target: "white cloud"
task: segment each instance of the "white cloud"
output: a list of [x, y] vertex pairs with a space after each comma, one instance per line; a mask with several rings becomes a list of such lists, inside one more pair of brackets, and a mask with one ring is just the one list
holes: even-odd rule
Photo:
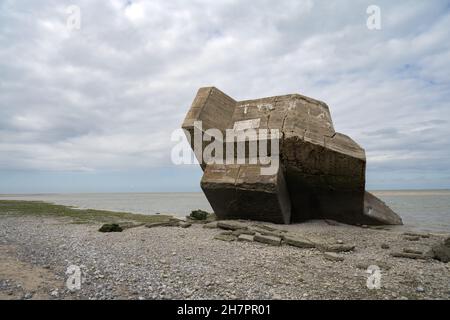
[[[450, 56], [450, 9], [446, 1], [421, 2], [411, 1], [394, 2], [378, 1], [382, 16], [382, 30], [370, 32], [366, 27], [366, 9], [370, 1], [342, 1], [335, 3], [320, 1], [118, 1], [83, 0], [70, 2], [49, 1], [3, 1], [0, 5], [0, 165], [4, 169], [90, 170], [132, 168], [166, 165], [170, 155], [170, 133], [180, 125], [198, 87], [213, 84], [237, 99], [243, 99], [297, 92], [326, 101], [330, 106], [336, 129], [352, 136], [367, 150], [369, 170], [401, 170], [405, 166], [428, 172], [431, 166], [449, 173], [447, 162], [450, 156], [449, 127], [450, 74], [447, 69]], [[69, 31], [66, 27], [66, 7], [72, 3], [81, 8], [81, 30]]]

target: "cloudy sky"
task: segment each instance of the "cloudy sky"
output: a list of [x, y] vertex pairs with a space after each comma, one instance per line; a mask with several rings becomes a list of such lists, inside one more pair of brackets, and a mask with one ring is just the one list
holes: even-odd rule
[[[171, 132], [179, 127], [199, 87], [214, 85], [238, 100], [298, 92], [324, 101], [330, 106], [336, 130], [350, 135], [367, 150], [367, 188], [372, 189], [413, 188], [450, 188], [450, 1], [297, 1], [234, 1], [96, 0], [44, 1], [0, 0], [0, 193], [107, 191], [198, 191], [201, 172], [197, 165], [175, 166], [170, 162]], [[381, 11], [381, 30], [369, 30], [366, 24], [368, 5], [377, 5]], [[73, 22], [70, 6], [80, 7], [80, 30], [68, 27], [68, 20]]]

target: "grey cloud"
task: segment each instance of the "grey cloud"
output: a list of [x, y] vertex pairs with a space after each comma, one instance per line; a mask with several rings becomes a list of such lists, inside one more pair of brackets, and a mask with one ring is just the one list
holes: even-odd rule
[[[366, 8], [372, 1], [341, 1], [334, 3], [323, 1], [112, 1], [86, 0], [65, 2], [55, 1], [3, 1], [0, 5], [0, 168], [43, 170], [90, 170], [132, 168], [167, 165], [171, 149], [170, 133], [179, 126], [199, 86], [214, 85], [238, 99], [298, 92], [326, 101], [331, 109], [336, 129], [352, 136], [367, 150], [368, 170], [415, 170], [427, 172], [432, 168], [449, 173], [448, 161], [450, 157], [449, 126], [450, 76], [447, 70], [450, 57], [450, 9], [447, 1], [420, 2], [414, 1], [378, 1], [382, 14], [382, 31], [369, 31], [366, 27]], [[81, 30], [69, 32], [66, 27], [66, 7], [71, 4], [80, 5], [82, 17]]]

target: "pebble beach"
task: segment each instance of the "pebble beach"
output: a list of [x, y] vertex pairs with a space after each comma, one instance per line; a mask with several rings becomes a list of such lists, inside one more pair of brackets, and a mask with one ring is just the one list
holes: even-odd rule
[[[450, 299], [450, 264], [430, 258], [429, 253], [432, 247], [444, 241], [449, 235], [445, 233], [414, 234], [395, 227], [375, 228], [352, 226], [326, 221], [314, 221], [292, 225], [274, 225], [265, 223], [264, 228], [295, 235], [329, 245], [329, 248], [346, 247], [351, 249], [341, 250], [299, 247], [283, 243], [276, 245], [233, 238], [232, 230], [225, 231], [213, 223], [178, 226], [138, 226], [119, 232], [102, 233], [98, 231], [102, 223], [75, 223], [66, 217], [18, 216], [0, 215], [0, 299], [289, 299]], [[68, 290], [66, 269], [71, 265], [79, 266], [82, 273], [82, 282], [79, 290]], [[380, 288], [369, 288], [367, 278], [371, 276], [369, 268], [374, 265], [380, 268]], [[413, 253], [410, 257], [395, 257], [395, 253]], [[255, 226], [254, 222], [242, 222], [248, 226]], [[420, 253], [424, 258], [417, 258], [414, 253]], [[228, 239], [220, 235], [232, 235]]]

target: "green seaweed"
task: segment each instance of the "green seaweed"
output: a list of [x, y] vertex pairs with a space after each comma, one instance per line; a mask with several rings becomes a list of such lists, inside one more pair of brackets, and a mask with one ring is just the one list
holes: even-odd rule
[[72, 207], [60, 205], [39, 201], [0, 200], [0, 216], [30, 216], [41, 217], [62, 218], [69, 219], [71, 223], [79, 224], [88, 223], [117, 223], [115, 224], [126, 222], [147, 223], [169, 221], [172, 217], [168, 215], [149, 215], [137, 214], [126, 212], [119, 212], [103, 210], [85, 209], [79, 209]]

